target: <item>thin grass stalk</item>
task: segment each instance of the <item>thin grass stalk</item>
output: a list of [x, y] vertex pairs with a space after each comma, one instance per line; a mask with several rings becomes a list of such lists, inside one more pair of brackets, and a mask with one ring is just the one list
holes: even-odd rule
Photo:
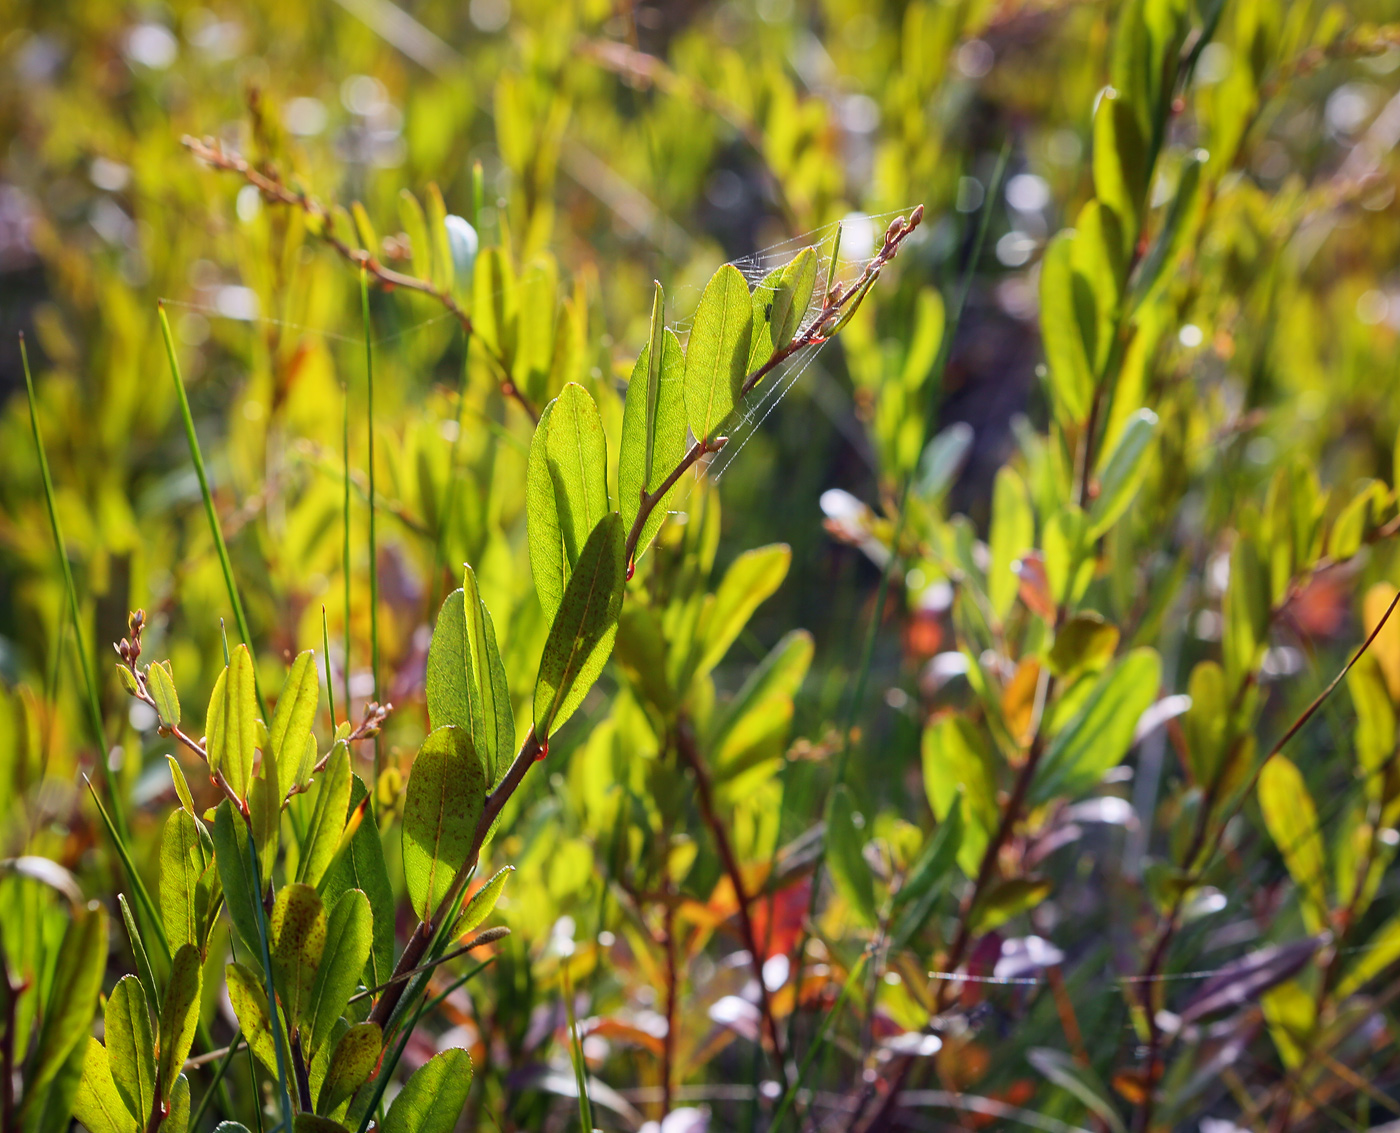
[[[83, 634], [75, 586], [57, 511], [52, 479], [37, 413], [37, 400], [23, 333], [18, 338], [25, 377], [32, 432], [43, 485], [52, 535], [64, 582], [67, 604], [75, 638], [78, 663], [82, 672], [85, 692], [85, 705], [94, 740], [97, 744], [114, 820], [113, 831], [119, 841], [128, 836], [124, 805], [108, 764], [108, 749], [97, 692], [97, 685]], [[57, 668], [55, 674], [55, 694], [57, 687]], [[130, 861], [124, 853], [123, 861]]]
[[443, 580], [447, 567], [445, 559], [445, 544], [448, 527], [455, 511], [460, 477], [456, 475], [464, 423], [466, 399], [468, 390], [471, 341], [471, 331], [465, 330], [463, 368], [458, 393], [457, 418], [457, 431], [453, 438], [449, 452], [447, 493], [436, 526], [432, 576], [433, 582], [429, 592], [429, 605], [427, 616], [431, 619], [435, 613], [441, 598]]
[[[217, 514], [185, 387], [179, 366], [171, 329], [163, 303], [158, 303], [159, 320], [191, 457], [197, 476], [210, 530], [216, 549], [236, 624], [241, 638], [252, 649], [253, 643], [243, 606], [234, 577], [229, 555]], [[263, 720], [270, 719], [254, 665], [254, 687]]]
[[344, 590], [343, 691], [347, 719], [353, 715], [351, 696], [352, 623], [351, 524], [350, 424], [350, 390], [347, 382], [344, 392], [343, 413], [343, 439], [342, 564]]
[[770, 1133], [778, 1133], [787, 1114], [792, 1107], [813, 1063], [827, 1042], [827, 1037], [834, 1022], [841, 1012], [869, 957], [867, 951], [861, 957], [850, 973], [835, 1004], [823, 1018], [794, 1080], [788, 1085], [770, 1126]]
[[[202, 1118], [216, 1092], [221, 1090], [225, 1076], [240, 1048], [242, 1033], [240, 1028], [235, 1033], [223, 1056], [216, 1065], [213, 1078], [190, 1119], [187, 1125], [187, 1129], [196, 1133]], [[227, 1111], [230, 1105], [225, 1095], [221, 1101]]]
[[172, 955], [161, 917], [137, 869], [124, 840], [119, 834], [111, 817], [103, 805], [90, 779], [84, 774], [84, 780], [88, 787], [100, 817], [114, 843], [117, 852], [129, 877], [135, 896], [160, 946], [168, 969]]
[[[269, 947], [268, 930], [262, 900], [258, 899], [253, 902], [257, 914], [259, 941], [261, 947], [266, 989], [271, 1020], [280, 1091], [282, 1096], [282, 1126], [290, 1130], [293, 1112], [282, 1045], [279, 1033], [279, 1013]], [[260, 879], [261, 875], [254, 838], [250, 834], [248, 842], [254, 878]]]
[[[367, 452], [369, 511], [368, 545], [369, 555], [371, 662], [374, 701], [382, 703], [380, 691], [380, 671], [376, 526], [374, 435], [374, 393], [373, 356], [368, 293], [368, 274], [362, 265], [360, 276], [362, 316], [364, 333], [367, 401], [366, 410], [368, 448]], [[375, 745], [374, 776], [377, 785], [382, 769], [381, 737], [376, 733]]]
[[336, 727], [336, 718], [333, 680], [329, 653], [328, 626], [326, 608], [323, 603], [322, 607], [323, 639], [323, 658], [325, 670], [330, 718], [332, 733]]
[[566, 957], [561, 965], [564, 998], [570, 1037], [570, 1056], [577, 1086], [580, 1127], [583, 1133], [591, 1133], [594, 1127], [590, 1100], [587, 1088], [587, 1068], [577, 1030], [572, 982], [570, 977], [568, 960]]

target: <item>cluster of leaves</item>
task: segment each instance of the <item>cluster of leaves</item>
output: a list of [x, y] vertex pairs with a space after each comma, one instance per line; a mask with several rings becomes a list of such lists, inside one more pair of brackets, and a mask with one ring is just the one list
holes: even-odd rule
[[[491, 1111], [505, 1128], [636, 1126], [667, 1116], [753, 1127], [810, 1119], [875, 1129], [917, 1106], [964, 1109], [968, 1120], [1160, 1130], [1214, 1115], [1244, 1128], [1364, 1127], [1393, 1103], [1395, 912], [1400, 694], [1393, 397], [1393, 158], [1354, 110], [1393, 93], [1394, 29], [1355, 22], [1374, 11], [1250, 0], [1093, 3], [729, 4], [690, 14], [517, 0], [505, 35], [489, 35], [493, 6], [422, 2], [381, 27], [338, 16], [331, 31], [282, 5], [132, 18], [100, 3], [17, 18], [0, 103], [33, 259], [53, 296], [30, 311], [41, 378], [0, 420], [0, 673], [3, 1118], [29, 1129], [198, 1129], [217, 1119], [318, 1129], [443, 1130]], [[753, 436], [744, 410], [840, 330], [817, 373]], [[865, 219], [818, 231], [853, 208], [902, 218], [864, 248]], [[1018, 348], [1046, 362], [1007, 418]], [[115, 676], [90, 660], [133, 607]], [[723, 512], [708, 466], [744, 444]], [[714, 269], [774, 233], [793, 251]], [[204, 705], [202, 737], [182, 719], [181, 702]]]

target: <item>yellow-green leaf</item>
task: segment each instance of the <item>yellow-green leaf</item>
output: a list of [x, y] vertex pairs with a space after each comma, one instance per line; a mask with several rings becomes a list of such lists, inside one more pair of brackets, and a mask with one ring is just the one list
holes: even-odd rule
[[200, 996], [202, 987], [202, 962], [198, 947], [186, 943], [175, 952], [161, 1013], [159, 1034], [161, 1042], [159, 1069], [162, 1099], [169, 1102], [177, 1079], [192, 1046], [199, 1019]]
[[709, 280], [698, 306], [686, 351], [685, 370], [685, 399], [687, 418], [691, 431], [698, 439], [711, 440], [735, 407], [746, 374], [752, 331], [751, 296], [742, 274], [733, 265], [725, 265]]
[[414, 911], [421, 919], [436, 909], [450, 887], [454, 875], [468, 859], [488, 788], [484, 765], [466, 730], [450, 726], [433, 730], [426, 739], [413, 764], [406, 792], [402, 832], [403, 869]]
[[293, 883], [282, 888], [277, 894], [268, 928], [269, 944], [275, 989], [287, 1013], [289, 1027], [303, 1027], [311, 1021], [312, 990], [315, 985], [327, 939], [327, 918], [324, 905], [314, 889], [307, 885]]
[[1304, 921], [1310, 933], [1318, 933], [1327, 926], [1326, 859], [1315, 805], [1298, 768], [1284, 756], [1276, 754], [1266, 762], [1260, 773], [1257, 788], [1258, 800], [1265, 824], [1299, 890]]
[[155, 1044], [146, 997], [138, 978], [127, 975], [118, 981], [109, 997], [104, 1014], [105, 1059], [117, 1091], [133, 1118], [143, 1122], [150, 1116], [156, 1091]]

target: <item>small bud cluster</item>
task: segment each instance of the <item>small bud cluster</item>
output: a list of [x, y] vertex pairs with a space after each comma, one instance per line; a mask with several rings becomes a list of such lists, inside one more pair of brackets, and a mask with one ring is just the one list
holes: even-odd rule
[[124, 637], [120, 643], [115, 643], [114, 647], [126, 666], [134, 670], [142, 651], [141, 634], [144, 627], [146, 616], [144, 610], [139, 609], [129, 614], [128, 625], [129, 638]]

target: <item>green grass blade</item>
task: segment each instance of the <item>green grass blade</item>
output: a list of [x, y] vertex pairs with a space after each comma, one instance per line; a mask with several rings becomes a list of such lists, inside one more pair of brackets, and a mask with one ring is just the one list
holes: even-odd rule
[[[378, 595], [375, 487], [373, 354], [368, 294], [367, 271], [362, 267], [360, 278], [365, 351], [367, 406], [366, 411], [368, 442], [367, 461], [368, 465], [369, 524], [368, 537], [370, 597], [371, 660], [373, 680], [373, 694], [375, 701], [381, 703], [379, 661]], [[382, 769], [381, 741], [377, 733], [375, 739], [375, 782], [377, 785]]]
[[836, 1002], [828, 1013], [823, 1017], [813, 1041], [802, 1062], [796, 1079], [788, 1086], [770, 1126], [770, 1133], [778, 1133], [801, 1088], [812, 1065], [826, 1043], [830, 1029], [841, 1012], [868, 959], [868, 953], [864, 953], [851, 971]]
[[172, 955], [161, 917], [142, 880], [123, 838], [119, 834], [111, 817], [108, 813], [89, 778], [84, 774], [84, 779], [92, 796], [102, 821], [114, 843], [116, 849], [130, 880], [133, 890], [148, 923], [160, 945], [167, 967], [170, 963]]
[[37, 401], [24, 337], [21, 332], [19, 339], [33, 436], [56, 553], [64, 581], [68, 608], [75, 637], [78, 662], [82, 672], [85, 689], [85, 704], [93, 737], [97, 745], [114, 818], [113, 829], [119, 840], [127, 835], [125, 812], [119, 789], [108, 767], [108, 749], [97, 692], [97, 685], [82, 630], [75, 585], [56, 508], [53, 484], [37, 413]]
[[[271, 1019], [280, 1091], [282, 1096], [282, 1118], [284, 1127], [290, 1131], [293, 1112], [281, 1040], [278, 1029], [279, 1008], [277, 1003], [268, 937], [268, 930], [262, 900], [254, 900], [254, 905], [258, 921], [259, 942], [261, 947], [267, 995]], [[261, 877], [254, 837], [249, 836], [248, 843], [254, 879]]]
[[334, 694], [331, 666], [329, 655], [328, 626], [326, 608], [323, 603], [322, 608], [323, 636], [323, 658], [325, 668], [327, 691], [332, 731], [336, 728], [336, 718]]
[[574, 1072], [578, 1094], [578, 1104], [581, 1130], [585, 1133], [591, 1133], [594, 1128], [590, 1101], [587, 1089], [587, 1070], [577, 1030], [572, 983], [569, 973], [568, 963], [566, 958], [561, 965], [561, 972], [570, 1039], [570, 1057]]
[[351, 511], [350, 434], [350, 393], [348, 383], [344, 391], [343, 436], [342, 567], [344, 583], [344, 620], [343, 691], [347, 720], [352, 714], [350, 687], [351, 681], [352, 636]]
[[[215, 507], [185, 388], [179, 367], [171, 329], [163, 304], [158, 304], [159, 317], [166, 350], [192, 461], [195, 468], [212, 537], [214, 541], [236, 623], [242, 640], [252, 648], [253, 643]], [[260, 710], [263, 720], [270, 720], [254, 668], [254, 684]]]

